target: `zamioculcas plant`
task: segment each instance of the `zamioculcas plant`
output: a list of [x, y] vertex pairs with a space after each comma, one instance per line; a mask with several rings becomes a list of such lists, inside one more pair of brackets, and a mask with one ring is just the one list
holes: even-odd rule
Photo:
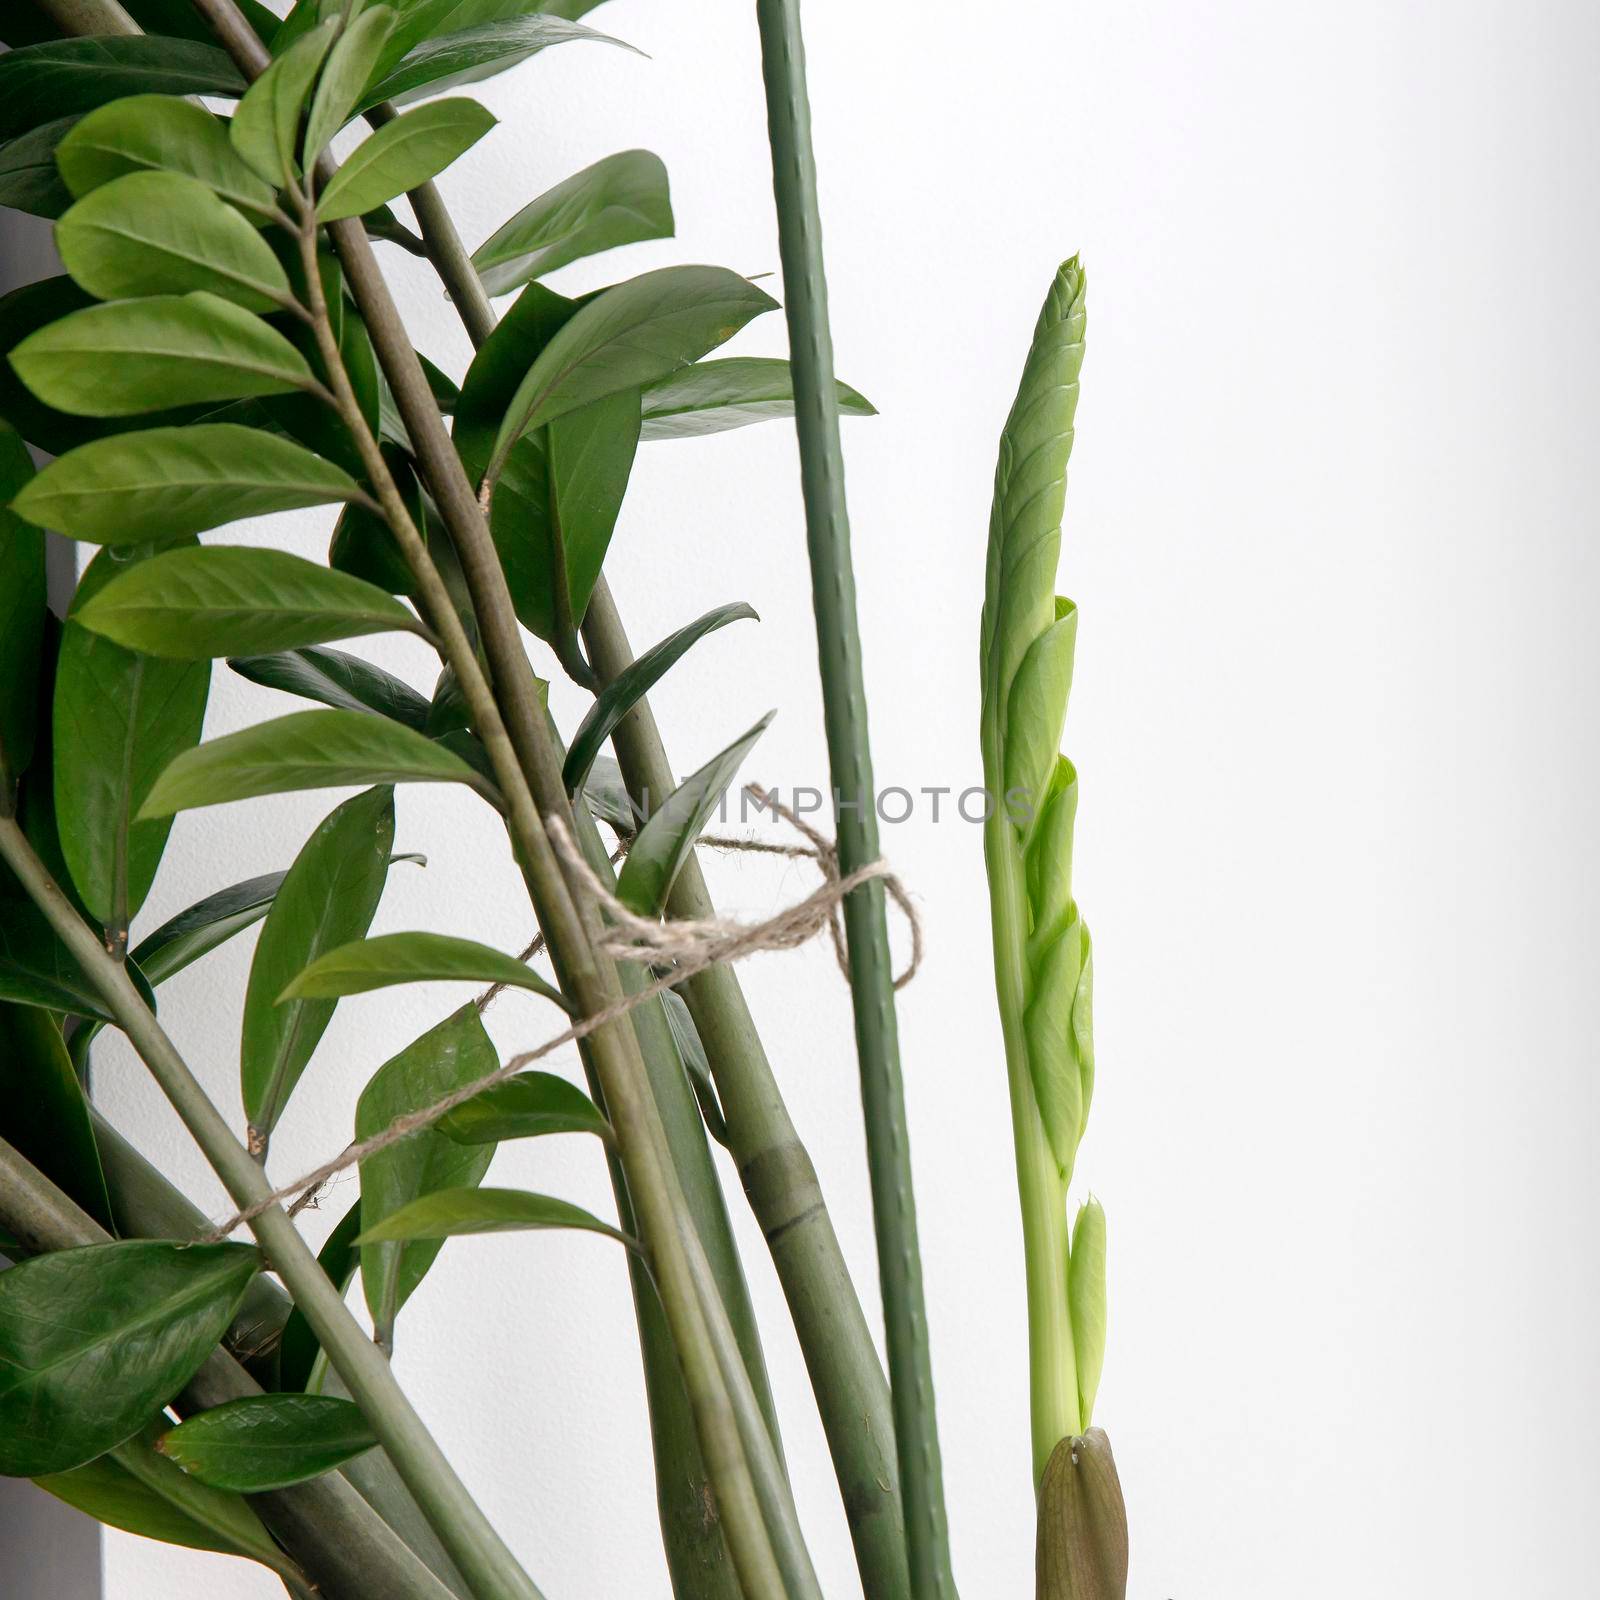
[[[711, 1144], [725, 1144], [771, 1253], [809, 1372], [867, 1600], [950, 1600], [950, 1565], [874, 816], [837, 419], [873, 408], [833, 375], [796, 0], [758, 4], [792, 362], [715, 354], [777, 301], [756, 282], [714, 265], [667, 265], [571, 299], [543, 281], [559, 267], [675, 230], [665, 168], [645, 150], [612, 154], [533, 197], [469, 253], [433, 181], [495, 126], [464, 88], [561, 44], [618, 44], [583, 21], [597, 0], [299, 0], [282, 17], [254, 0], [29, 0], [0, 19], [0, 202], [53, 220], [63, 272], [0, 300], [0, 1231], [0, 1474], [22, 1475], [113, 1526], [260, 1562], [302, 1600], [540, 1600], [540, 1588], [461, 1482], [394, 1376], [414, 1293], [449, 1240], [483, 1231], [577, 1228], [614, 1251], [633, 1289], [666, 1567], [676, 1600], [822, 1600], [791, 1489], [757, 1324]], [[607, 579], [608, 552], [637, 453], [644, 446], [791, 416], [797, 424], [832, 775], [842, 798], [837, 841], [889, 1359], [886, 1374], [818, 1184], [731, 966], [704, 954], [716, 922], [695, 847], [767, 718], [680, 780], [646, 697], [701, 638], [755, 614], [722, 595], [635, 658]], [[1058, 1330], [1043, 1455], [1087, 1426], [1098, 1211], [1079, 1224], [1069, 1298], [1063, 1195], [1082, 1115], [1036, 1087], [1032, 1035], [1084, 1014], [1049, 1071], [1087, 1052], [1086, 949], [1065, 882], [1071, 786], [1049, 767], [1066, 693], [1058, 623], [1034, 566], [996, 596], [992, 784], [1019, 762], [1041, 825], [1005, 823], [1017, 981], [1013, 1084], [1027, 1094], [1053, 1190]], [[372, 934], [392, 874], [414, 858], [395, 787], [446, 783], [504, 824], [509, 892], [524, 895], [539, 938], [519, 956], [442, 928]], [[283, 1170], [277, 1133], [305, 1081], [337, 1070], [318, 1046], [347, 996], [446, 979], [477, 992], [351, 1084], [354, 1126], [323, 1129], [331, 1161], [314, 1175]], [[343, 791], [290, 859], [211, 893], [156, 926], [148, 910], [179, 811], [323, 788]], [[88, 1091], [96, 1038], [123, 1033], [239, 1209], [209, 1220], [101, 1116]], [[167, 980], [255, 928], [237, 1028], [239, 1117], [214, 1104], [156, 1011]], [[610, 1175], [613, 1217], [489, 1181], [500, 1143], [578, 1134]], [[449, 376], [418, 355], [386, 282], [374, 243], [427, 260], [471, 337], [472, 361]], [[256, 514], [330, 507], [327, 560], [223, 541], [215, 530]], [[207, 699], [228, 671], [295, 701], [287, 713], [206, 741]], [[523, 989], [547, 1022], [539, 1049], [503, 1063], [481, 1017], [503, 987]], [[360, 1195], [314, 1253], [292, 1204], [349, 1165]], [[344, 645], [405, 632], [438, 657], [425, 686], [402, 681]], [[53, 611], [46, 600], [46, 531], [98, 548]], [[593, 696], [576, 727], [558, 727], [536, 668]], [[1045, 1504], [1091, 1499], [1102, 1479], [1045, 1473]], [[1043, 339], [1082, 323], [1075, 272]], [[1041, 1535], [1041, 1570], [1076, 1571], [1079, 1550]], [[562, 1043], [576, 1043], [582, 1086], [539, 1064]], [[1012, 426], [1034, 472], [1033, 416], [1028, 384]]]
[[1073, 669], [1077, 606], [1055, 593], [1065, 492], [1084, 345], [1085, 276], [1075, 257], [1059, 269], [1039, 317], [1019, 390], [1001, 436], [989, 540], [980, 650], [982, 753], [990, 806], [984, 837], [991, 896], [995, 973], [1010, 1092], [1023, 1223], [1028, 1304], [1033, 1472], [1039, 1491], [1039, 1600], [1120, 1600], [1126, 1585], [1127, 1535], [1114, 1463], [1103, 1430], [1090, 1428], [1106, 1337], [1106, 1221], [1091, 1195], [1068, 1230], [1069, 1192], [1093, 1091], [1092, 958], [1089, 934], [1072, 892], [1072, 853], [1077, 794], [1075, 769], [1059, 752]]

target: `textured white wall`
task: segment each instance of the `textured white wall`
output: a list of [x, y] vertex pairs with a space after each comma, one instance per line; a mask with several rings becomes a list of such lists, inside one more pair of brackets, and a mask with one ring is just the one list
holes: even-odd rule
[[[1083, 610], [1069, 747], [1082, 773], [1077, 876], [1098, 949], [1100, 1092], [1079, 1167], [1110, 1212], [1113, 1323], [1100, 1415], [1116, 1441], [1134, 1529], [1133, 1594], [1146, 1600], [1579, 1594], [1600, 1555], [1596, 1525], [1591, 986], [1600, 864], [1588, 825], [1595, 717], [1593, 446], [1597, 317], [1591, 282], [1597, 14], [1578, 3], [1068, 4], [810, 6], [807, 12], [839, 370], [884, 412], [845, 430], [879, 779], [913, 788], [977, 781], [975, 639], [994, 439], [1055, 260], [1081, 247], [1091, 272], [1090, 333], [1062, 583]], [[455, 1461], [551, 1596], [663, 1596], [628, 1290], [618, 1255], [593, 1239], [511, 1238], [453, 1243], [401, 1322], [398, 1369]], [[1027, 1594], [1031, 1564], [1021, 1272], [977, 830], [924, 809], [885, 841], [928, 917], [929, 965], [901, 1008], [955, 1556], [968, 1597]], [[617, 0], [592, 18], [652, 55], [565, 47], [483, 89], [502, 125], [445, 184], [472, 243], [528, 196], [610, 150], [649, 145], [671, 168], [681, 238], [570, 271], [579, 289], [672, 259], [777, 268], [752, 7]], [[637, 644], [724, 600], [748, 598], [764, 616], [701, 645], [656, 698], [670, 748], [686, 771], [773, 705], [781, 712], [749, 770], [784, 785], [825, 780], [792, 436], [779, 426], [643, 451], [610, 570]], [[846, 995], [822, 949], [750, 967], [752, 1000], [874, 1316], [876, 1295]], [[442, 926], [518, 948], [529, 928], [498, 831], [469, 798], [411, 789], [400, 797], [400, 841], [432, 864], [396, 869], [378, 927]], [[416, 988], [344, 1004], [281, 1129], [273, 1169], [286, 1177], [342, 1144], [363, 1078], [456, 1000]], [[226, 881], [284, 865], [333, 797], [306, 795], [183, 818], [147, 924]], [[830, 1596], [858, 1591], [803, 1373], [761, 1245], [740, 1215], [804, 1519]], [[172, 984], [162, 1011], [231, 1114], [247, 939]], [[240, 1568], [111, 1535], [105, 1561], [113, 1600], [270, 1595], [276, 1586]], [[112, 1115], [220, 1210], [220, 1198], [133, 1061], [105, 1048], [97, 1082]], [[554, 1141], [504, 1151], [495, 1178], [607, 1204], [596, 1153]], [[427, 275], [391, 262], [421, 346], [456, 371], [467, 347]], [[757, 913], [804, 891], [805, 873], [713, 861], [723, 903]], [[290, 708], [223, 676], [212, 699], [212, 733]], [[506, 1048], [540, 1037], [549, 1017], [510, 995], [491, 1014]], [[308, 515], [248, 533], [320, 549], [327, 519]], [[375, 655], [425, 684], [421, 649], [383, 641]], [[733, 348], [780, 354], [782, 322], [767, 318]]]

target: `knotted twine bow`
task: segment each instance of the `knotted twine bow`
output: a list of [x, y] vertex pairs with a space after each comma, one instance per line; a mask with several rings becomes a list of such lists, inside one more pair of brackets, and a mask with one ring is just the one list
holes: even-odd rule
[[[717, 848], [815, 859], [825, 880], [805, 898], [764, 921], [750, 924], [723, 917], [661, 921], [632, 912], [597, 876], [558, 817], [545, 821], [552, 845], [604, 918], [596, 938], [597, 948], [610, 957], [667, 968], [642, 989], [615, 1002], [533, 1048], [513, 1056], [494, 1071], [458, 1087], [426, 1107], [398, 1117], [378, 1133], [350, 1144], [336, 1157], [237, 1212], [209, 1231], [199, 1242], [212, 1244], [285, 1200], [293, 1216], [334, 1176], [434, 1123], [454, 1109], [566, 1045], [577, 1042], [714, 965], [735, 962], [762, 951], [796, 949], [827, 927], [842, 971], [849, 975], [839, 908], [850, 893], [870, 881], [880, 881], [907, 919], [912, 946], [909, 964], [895, 981], [897, 991], [914, 977], [923, 958], [921, 921], [905, 888], [882, 858], [841, 876], [835, 845], [770, 794], [751, 784], [745, 792], [786, 821], [808, 841], [807, 847], [708, 837], [697, 842]], [[499, 989], [498, 985], [479, 998], [480, 1011]], [[537, 939], [524, 954], [525, 960], [541, 946]]]

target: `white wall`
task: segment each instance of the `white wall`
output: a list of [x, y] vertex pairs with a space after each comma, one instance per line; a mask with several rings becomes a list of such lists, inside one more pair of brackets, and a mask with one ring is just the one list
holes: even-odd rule
[[[994, 442], [1054, 262], [1080, 248], [1090, 268], [1090, 330], [1062, 580], [1083, 610], [1069, 746], [1082, 775], [1077, 881], [1097, 941], [1100, 1090], [1079, 1168], [1111, 1216], [1113, 1325], [1100, 1417], [1116, 1442], [1131, 1513], [1138, 1600], [1580, 1594], [1600, 1553], [1596, 1520], [1591, 984], [1599, 862], [1588, 825], [1595, 719], [1593, 444], [1597, 318], [1591, 280], [1597, 15], [1581, 4], [1007, 3], [807, 8], [839, 370], [884, 412], [846, 431], [879, 780], [915, 788], [977, 781], [975, 635]], [[550, 1596], [662, 1596], [640, 1385], [622, 1264], [600, 1241], [512, 1238], [453, 1243], [402, 1321], [398, 1369], [451, 1454]], [[923, 812], [885, 840], [929, 921], [929, 965], [901, 1008], [955, 1556], [969, 1598], [1029, 1593], [1032, 1547], [1020, 1258], [977, 829]], [[670, 165], [681, 238], [568, 273], [577, 288], [678, 258], [777, 268], [752, 7], [617, 0], [593, 18], [652, 56], [566, 47], [484, 88], [502, 124], [445, 185], [473, 243], [530, 194], [610, 150], [648, 144]], [[748, 598], [764, 617], [702, 644], [656, 700], [682, 770], [776, 705], [750, 775], [787, 785], [825, 779], [792, 436], [779, 426], [643, 451], [611, 570], [638, 644], [722, 600]], [[821, 949], [752, 965], [745, 980], [875, 1319], [875, 1283], [845, 991]], [[495, 829], [467, 798], [412, 790], [401, 796], [401, 847], [429, 853], [428, 871], [397, 867], [378, 927], [443, 926], [518, 948], [529, 926]], [[273, 1169], [286, 1178], [341, 1145], [364, 1076], [456, 999], [413, 989], [345, 1004], [282, 1127]], [[284, 865], [332, 798], [308, 795], [183, 818], [147, 924], [223, 882]], [[799, 1359], [759, 1240], [740, 1216], [808, 1531], [830, 1597], [859, 1592]], [[245, 940], [174, 983], [162, 1011], [232, 1114]], [[274, 1584], [215, 1561], [112, 1535], [105, 1558], [113, 1598], [270, 1595]], [[221, 1210], [174, 1123], [126, 1054], [105, 1049], [97, 1082], [111, 1113]], [[607, 1204], [594, 1151], [548, 1143], [504, 1151], [495, 1178]], [[808, 888], [804, 872], [713, 861], [714, 885], [728, 907], [760, 913]], [[434, 284], [393, 263], [420, 344], [455, 370], [467, 351]], [[212, 733], [289, 707], [225, 677], [213, 697]], [[549, 1016], [511, 996], [490, 1015], [506, 1048], [541, 1037]], [[327, 519], [305, 515], [259, 532], [317, 550]], [[782, 323], [770, 317], [733, 348], [781, 353]], [[376, 654], [425, 683], [421, 649], [382, 643]]]

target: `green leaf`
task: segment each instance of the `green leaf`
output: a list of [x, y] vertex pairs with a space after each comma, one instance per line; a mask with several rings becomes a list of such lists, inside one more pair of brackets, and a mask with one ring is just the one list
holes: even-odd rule
[[[643, 389], [643, 440], [699, 437], [770, 420], [791, 417], [795, 414], [791, 365], [784, 359], [743, 357], [701, 362], [669, 374]], [[876, 409], [852, 387], [836, 381], [837, 406], [841, 415], [876, 416]]]
[[129, 1438], [188, 1381], [220, 1339], [260, 1262], [254, 1249], [239, 1245], [184, 1245], [145, 1241], [126, 1241], [46, 1254], [0, 1273], [0, 1475], [27, 1476], [60, 1472], [79, 1466]]
[[148, 91], [230, 97], [242, 92], [243, 82], [227, 54], [213, 45], [146, 35], [83, 37], [37, 44], [0, 55], [0, 138], [9, 138], [53, 119], [90, 110], [124, 96]]
[[1028, 947], [1030, 958], [1055, 940], [1075, 915], [1072, 887], [1072, 850], [1077, 798], [1076, 772], [1070, 760], [1058, 755], [1047, 792], [1029, 837], [1025, 861], [1030, 918]]
[[686, 1072], [710, 1136], [726, 1148], [731, 1148], [731, 1139], [702, 1041], [684, 1000], [676, 991], [668, 990], [661, 994], [660, 999], [674, 1046]]
[[299, 170], [296, 161], [301, 114], [319, 69], [339, 30], [339, 18], [331, 17], [278, 55], [244, 95], [228, 129], [234, 149], [259, 177], [279, 188], [293, 182]]
[[463, 782], [482, 790], [482, 781], [462, 759], [406, 727], [364, 713], [340, 710], [299, 712], [210, 741], [183, 755], [161, 774], [140, 815], [163, 816], [179, 811], [254, 797], [322, 788], [405, 782]]
[[437, 176], [496, 125], [496, 118], [471, 99], [458, 98], [445, 100], [407, 112], [375, 131], [342, 163], [319, 197], [316, 213], [323, 222], [363, 214]]
[[19, 436], [0, 425], [0, 793], [8, 797], [12, 785], [27, 769], [33, 757], [37, 719], [40, 655], [43, 645], [46, 608], [46, 571], [43, 534], [12, 513], [9, 503], [35, 473], [26, 445]]
[[464, 938], [429, 932], [404, 932], [383, 935], [333, 948], [305, 966], [280, 994], [280, 1002], [310, 997], [333, 998], [418, 981], [468, 981], [478, 984], [498, 984], [534, 992], [567, 1009], [567, 1003], [558, 990], [525, 963], [489, 946]]
[[760, 620], [753, 608], [742, 602], [715, 608], [653, 646], [605, 687], [583, 720], [569, 748], [562, 775], [569, 793], [575, 794], [583, 787], [595, 758], [617, 725], [697, 640], [743, 617]]
[[393, 790], [380, 785], [343, 803], [323, 820], [291, 865], [267, 915], [252, 962], [244, 1006], [240, 1056], [242, 1096], [253, 1147], [263, 1148], [334, 1013], [334, 1001], [302, 1000], [279, 1004], [286, 983], [319, 955], [361, 937], [372, 923], [386, 880], [394, 832]]
[[52, 407], [77, 415], [103, 417], [131, 415], [176, 406], [320, 388], [305, 359], [283, 335], [261, 319], [212, 293], [194, 292], [97, 305], [74, 313], [25, 338], [11, 353], [11, 364], [37, 397]]
[[490, 465], [494, 473], [520, 436], [594, 400], [645, 384], [697, 359], [728, 339], [755, 316], [774, 308], [777, 303], [756, 286], [727, 269], [705, 266], [659, 268], [606, 290], [582, 305], [549, 340], [519, 385], [497, 433]]
[[390, 73], [363, 94], [360, 109], [364, 110], [383, 101], [403, 103], [455, 87], [481, 81], [520, 63], [550, 46], [581, 40], [611, 44], [632, 51], [633, 47], [582, 25], [553, 16], [535, 15], [496, 21], [424, 40], [409, 51]]
[[666, 170], [659, 158], [647, 150], [629, 150], [604, 158], [562, 182], [524, 207], [473, 253], [473, 263], [490, 295], [503, 294], [572, 262], [628, 243], [671, 237], [675, 229]]
[[55, 1018], [40, 1008], [0, 1003], [0, 1037], [5, 1038], [4, 1095], [0, 1097], [0, 1136], [107, 1229], [112, 1229], [111, 1210], [85, 1095]]
[[103, 301], [205, 289], [252, 312], [282, 309], [292, 301], [287, 275], [265, 239], [240, 212], [220, 199], [200, 181], [175, 171], [134, 171], [95, 188], [75, 203], [56, 225], [56, 244], [67, 272], [83, 288]]
[[587, 675], [575, 638], [599, 576], [620, 511], [637, 447], [639, 419], [638, 391], [628, 389], [563, 415], [537, 435], [518, 441], [510, 455], [492, 506], [491, 529], [519, 620], [536, 635], [554, 644], [563, 664], [582, 682]]
[[156, 1448], [197, 1480], [214, 1487], [244, 1493], [256, 1493], [282, 1488], [322, 1475], [378, 1444], [359, 1407], [347, 1400], [322, 1396], [283, 1393], [248, 1396], [199, 1413], [160, 1437]]
[[226, 546], [183, 549], [153, 556], [107, 585], [75, 614], [82, 625], [130, 648], [177, 659], [202, 660], [238, 652], [281, 650], [378, 632], [423, 631], [414, 614], [380, 588], [287, 552], [268, 548]]
[[76, 888], [90, 914], [115, 936], [124, 934], [154, 881], [171, 825], [170, 819], [139, 820], [140, 809], [163, 769], [200, 740], [209, 687], [210, 666], [164, 660], [122, 647], [79, 624], [77, 615], [114, 577], [127, 558], [109, 549], [96, 557], [82, 578], [63, 636], [54, 695], [53, 724], [55, 807], [61, 847]]
[[61, 142], [79, 120], [69, 116], [50, 121], [12, 140], [0, 149], [0, 205], [49, 219], [58, 218], [71, 204], [73, 198], [63, 182], [56, 164]]
[[430, 702], [404, 682], [357, 656], [326, 648], [306, 647], [274, 654], [228, 659], [231, 670], [257, 684], [336, 708], [382, 715], [420, 732], [435, 732], [429, 726]]
[[346, 472], [288, 440], [239, 424], [218, 423], [156, 428], [90, 441], [47, 465], [13, 500], [13, 510], [34, 524], [78, 538], [113, 546], [172, 540], [237, 520], [341, 500], [364, 500], [364, 492]]
[[502, 1140], [570, 1132], [592, 1133], [609, 1142], [612, 1128], [590, 1098], [566, 1080], [546, 1072], [534, 1071], [519, 1074], [486, 1090], [446, 1114], [437, 1125], [441, 1132], [461, 1144], [495, 1143]]
[[592, 815], [612, 828], [620, 837], [632, 838], [643, 818], [634, 805], [615, 758], [602, 755], [595, 759], [582, 789], [583, 798]]
[[57, 148], [56, 160], [67, 189], [78, 198], [132, 171], [170, 171], [199, 180], [228, 203], [263, 221], [277, 204], [274, 191], [248, 168], [232, 147], [226, 124], [201, 106], [176, 95], [145, 94], [127, 97], [95, 110], [76, 123]]
[[[69, 1471], [38, 1476], [34, 1481], [50, 1494], [108, 1526], [156, 1540], [188, 1548], [234, 1554], [242, 1553], [238, 1544], [213, 1526], [199, 1520], [133, 1473], [121, 1461], [122, 1450], [104, 1455]], [[252, 1516], [240, 1501], [239, 1509]]]
[[526, 1191], [469, 1187], [437, 1190], [408, 1203], [364, 1231], [357, 1240], [365, 1247], [392, 1242], [430, 1240], [439, 1241], [452, 1236], [498, 1232], [555, 1229], [574, 1229], [601, 1233], [635, 1249], [637, 1245], [630, 1237], [580, 1207], [554, 1197]]
[[160, 984], [265, 916], [286, 874], [277, 872], [254, 877], [212, 893], [161, 925], [134, 949], [131, 956], [152, 984]]
[[310, 165], [352, 115], [394, 25], [396, 12], [387, 5], [370, 5], [347, 23], [330, 51], [311, 105], [303, 151], [305, 163]]
[[646, 820], [632, 842], [618, 878], [617, 893], [625, 905], [644, 915], [658, 914], [664, 906], [674, 880], [751, 748], [776, 714], [770, 712], [750, 730], [686, 780]]
[[1029, 1070], [1042, 1124], [1061, 1173], [1063, 1187], [1069, 1184], [1087, 1113], [1087, 1083], [1073, 1016], [1074, 1006], [1090, 949], [1087, 930], [1076, 918], [1061, 936], [1030, 961], [1028, 999], [1023, 1018]]
[[1028, 824], [1038, 815], [1057, 761], [1072, 678], [1078, 610], [1072, 601], [1055, 597], [1055, 620], [1034, 639], [1013, 676], [1005, 714], [1004, 793], [1019, 796], [1018, 812], [1024, 811]]
[[0, 999], [109, 1022], [113, 1020], [93, 984], [39, 911], [29, 902], [8, 896], [0, 900]]
[[[358, 1105], [355, 1130], [358, 1141], [385, 1130], [397, 1117], [428, 1107], [444, 1095], [496, 1070], [497, 1056], [474, 1006], [468, 1004], [434, 1027], [383, 1066], [363, 1091]], [[493, 1145], [462, 1147], [431, 1127], [371, 1155], [360, 1164], [362, 1230], [370, 1231], [411, 1201], [441, 1189], [477, 1185], [492, 1160]], [[439, 1242], [399, 1244], [373, 1242], [361, 1246], [361, 1267], [365, 1296], [382, 1342], [391, 1337], [394, 1318], [438, 1255]]]
[[423, 41], [491, 23], [535, 13], [576, 20], [597, 6], [600, 0], [405, 0], [395, 29], [382, 56], [379, 69], [386, 75], [414, 48]]
[[[320, 1342], [298, 1305], [290, 1314], [280, 1335], [277, 1388], [287, 1391], [304, 1391], [309, 1388], [321, 1349]], [[343, 1296], [359, 1263], [359, 1251], [354, 1242], [360, 1229], [360, 1202], [357, 1198], [329, 1235], [317, 1257], [319, 1267]]]
[[1105, 1213], [1099, 1202], [1092, 1195], [1080, 1208], [1072, 1231], [1069, 1262], [1068, 1295], [1078, 1381], [1081, 1424], [1085, 1428], [1089, 1427], [1103, 1366], [1107, 1318], [1106, 1261], [1107, 1246]]

